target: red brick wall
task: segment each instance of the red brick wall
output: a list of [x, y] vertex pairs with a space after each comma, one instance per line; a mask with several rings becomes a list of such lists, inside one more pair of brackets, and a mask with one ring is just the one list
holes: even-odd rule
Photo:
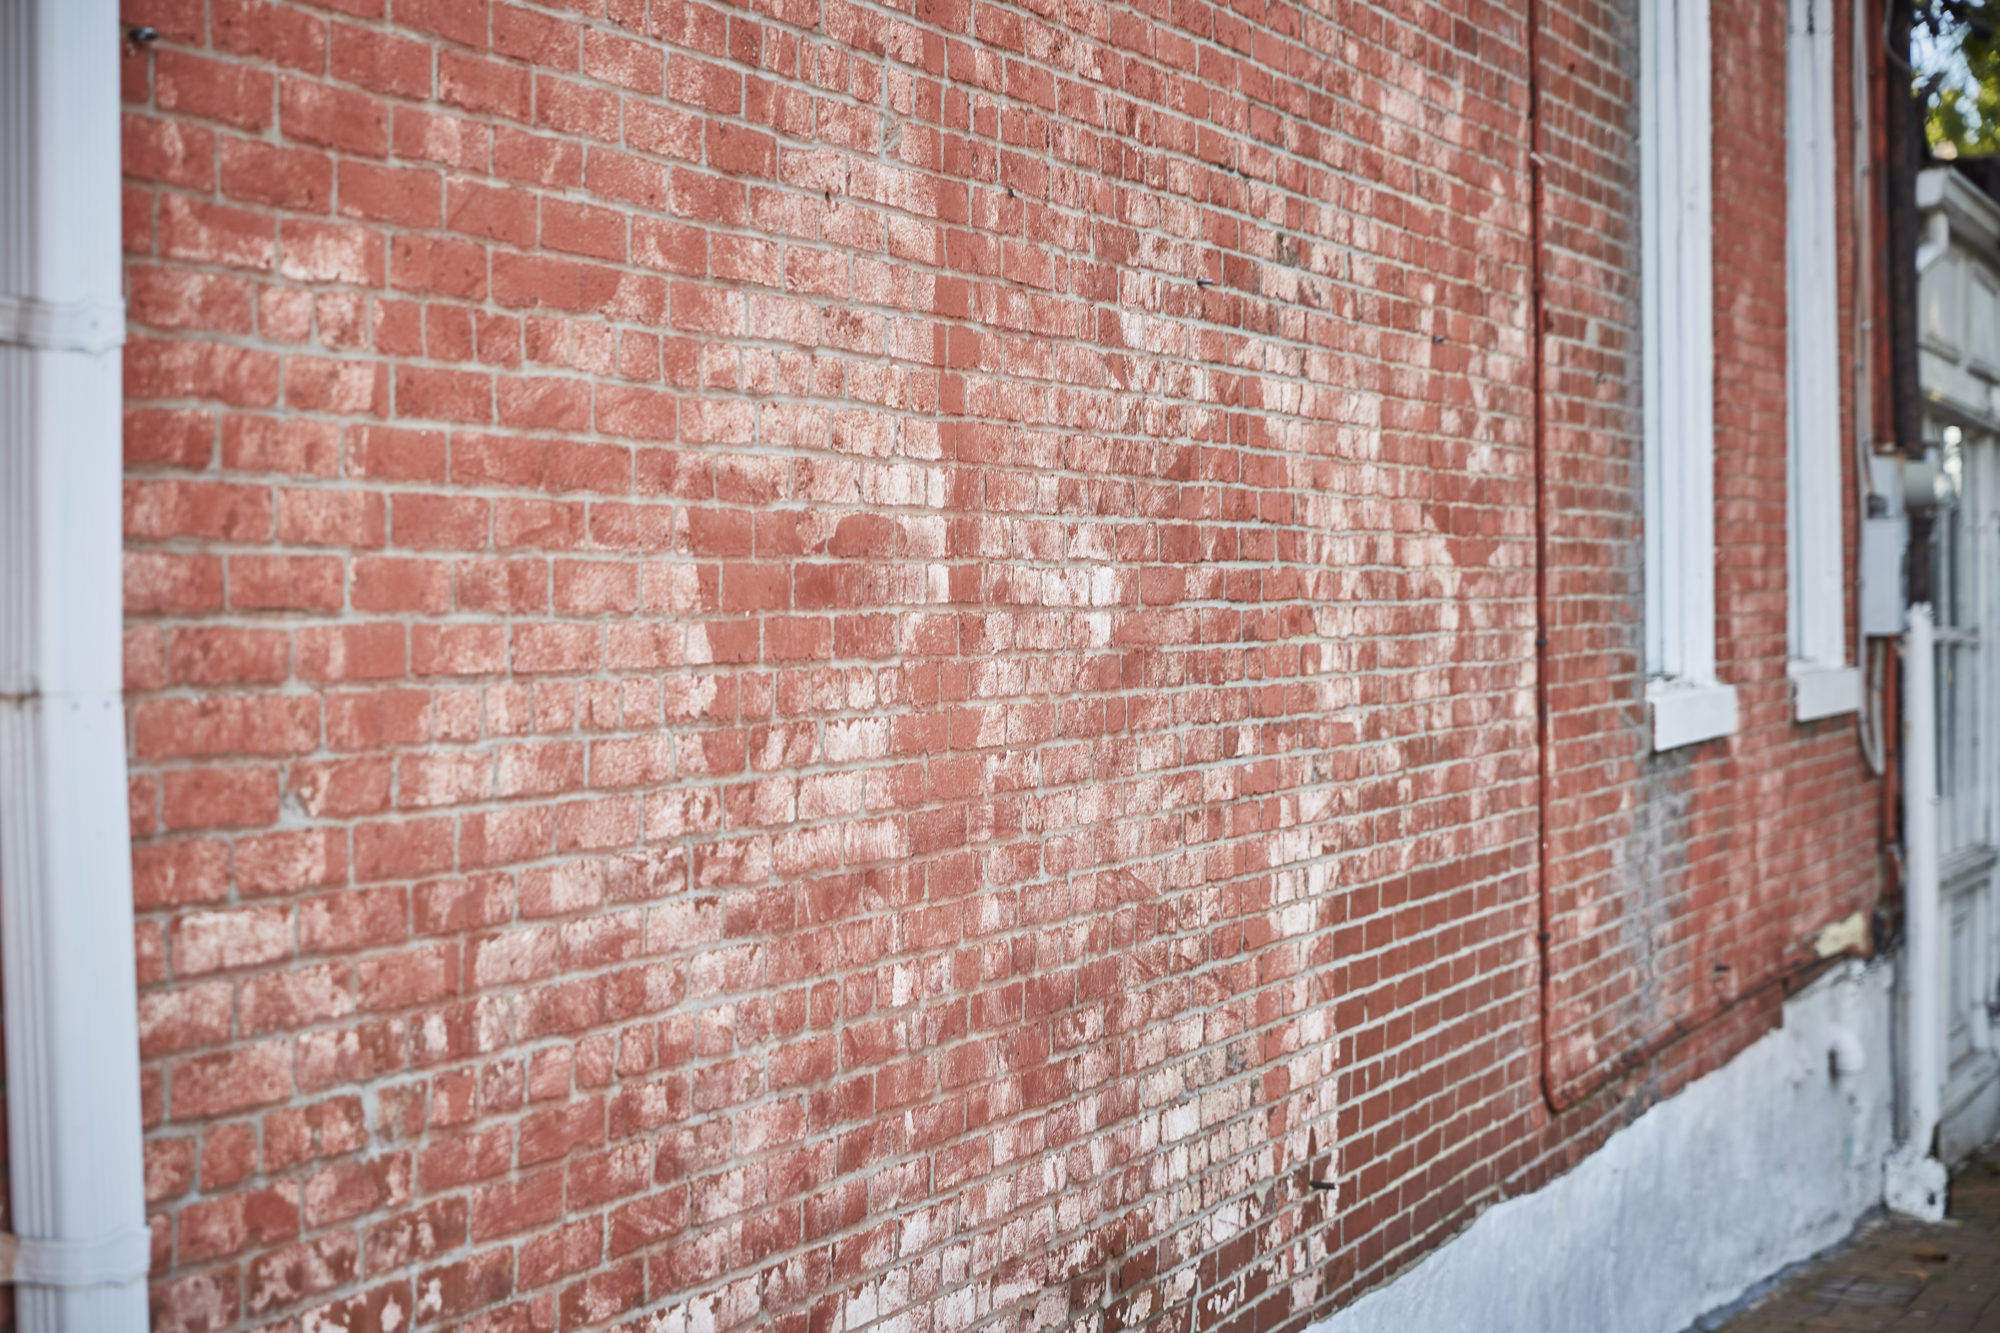
[[[1552, 1120], [1538, 1092], [1535, 632], [1524, 63], [1520, 4], [1039, 6], [587, 0], [559, 9], [459, 0], [127, 0], [163, 40], [126, 60], [128, 656], [141, 1012], [159, 1330], [596, 1327], [663, 1310], [703, 1328], [1009, 1327], [1294, 1328], [1446, 1235], [1501, 1186], [1532, 1186], [1770, 1019], [1749, 1005], [1656, 1068]], [[1847, 722], [1791, 725], [1783, 671], [1783, 177], [1783, 12], [1716, 25], [1722, 670], [1744, 688], [1745, 732], [1690, 756], [1646, 757], [1639, 696], [1631, 6], [1549, 0], [1544, 43], [1553, 702], [1557, 1074], [1577, 1080], [1713, 1001], [1716, 961], [1748, 984], [1875, 890], [1870, 800]]]

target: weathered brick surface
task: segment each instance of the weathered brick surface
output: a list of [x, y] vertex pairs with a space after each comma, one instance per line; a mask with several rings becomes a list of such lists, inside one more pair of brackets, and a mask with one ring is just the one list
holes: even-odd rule
[[[1644, 1102], [1736, 1049], [1772, 1011], [1745, 1005], [1630, 1083], [1552, 1120], [1538, 1092], [1535, 628], [1525, 60], [1520, 5], [852, 3], [127, 0], [163, 40], [126, 60], [128, 688], [156, 1329], [585, 1328], [1051, 1327], [1295, 1328], [1447, 1234], [1483, 1201], [1547, 1178]], [[1688, 756], [1646, 757], [1639, 700], [1632, 5], [1548, 0], [1543, 41], [1553, 731], [1554, 1071], [1572, 1084], [1773, 971], [1821, 924], [1873, 898], [1872, 803], [1847, 723], [1790, 724], [1784, 674], [1782, 6], [1717, 21], [1720, 601], [1723, 672], [1743, 687], [1744, 734]]]

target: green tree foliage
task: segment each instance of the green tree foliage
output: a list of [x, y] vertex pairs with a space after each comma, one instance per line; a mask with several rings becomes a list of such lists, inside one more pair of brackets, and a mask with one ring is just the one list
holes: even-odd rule
[[2000, 151], [2000, 0], [1914, 0], [1911, 60], [1916, 92], [1926, 106], [1926, 133], [1933, 153], [1940, 158], [1986, 156]]

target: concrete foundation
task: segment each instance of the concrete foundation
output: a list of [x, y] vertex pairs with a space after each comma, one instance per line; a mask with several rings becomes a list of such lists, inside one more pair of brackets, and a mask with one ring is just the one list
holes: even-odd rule
[[1478, 1328], [1487, 1333], [1602, 1333], [1677, 1333], [1780, 1270], [1841, 1240], [1883, 1197], [1883, 1165], [1894, 1145], [1893, 965], [1850, 963], [1787, 1002], [1782, 1025], [1727, 1064], [1640, 1117], [1572, 1171], [1538, 1192], [1499, 1203], [1415, 1267], [1314, 1327], [1316, 1333], [1404, 1333], [1416, 1329]]

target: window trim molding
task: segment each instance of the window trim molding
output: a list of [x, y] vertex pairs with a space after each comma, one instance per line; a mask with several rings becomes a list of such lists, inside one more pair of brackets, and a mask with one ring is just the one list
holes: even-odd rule
[[1709, 0], [1641, 0], [1640, 12], [1641, 339], [1642, 343], [1646, 690], [1654, 751], [1663, 751], [1733, 733], [1739, 721], [1735, 688], [1717, 680], [1715, 661], [1714, 365], [1711, 54]]
[[1859, 674], [1849, 663], [1843, 493], [1844, 450], [1840, 411], [1838, 236], [1836, 226], [1837, 133], [1834, 87], [1834, 41], [1831, 0], [1788, 0], [1787, 47], [1787, 587], [1788, 675], [1792, 683], [1794, 720], [1801, 723], [1856, 711], [1860, 703]]
[[1793, 689], [1795, 721], [1802, 723], [1859, 711], [1861, 698], [1861, 678], [1859, 669], [1852, 666], [1824, 666], [1796, 660], [1789, 662], [1787, 673]]
[[1652, 747], [1657, 753], [1735, 733], [1740, 721], [1736, 687], [1718, 682], [1698, 683], [1655, 678], [1648, 683], [1647, 698], [1651, 717]]

